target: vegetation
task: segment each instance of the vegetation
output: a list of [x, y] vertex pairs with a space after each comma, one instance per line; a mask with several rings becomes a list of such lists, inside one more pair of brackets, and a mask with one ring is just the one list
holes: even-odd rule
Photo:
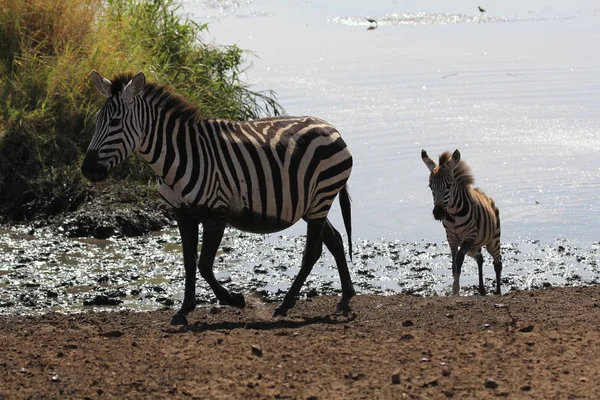
[[[272, 93], [253, 92], [239, 79], [243, 69], [245, 53], [236, 46], [218, 47], [203, 43], [200, 36], [207, 28], [181, 16], [178, 4], [173, 0], [0, 0], [0, 208], [4, 217], [17, 220], [50, 215], [77, 207], [86, 198], [88, 185], [79, 173], [79, 166], [94, 129], [94, 114], [104, 102], [91, 83], [90, 70], [95, 69], [104, 74], [144, 71], [149, 79], [169, 84], [178, 92], [197, 102], [205, 116], [245, 119], [266, 115], [278, 114], [281, 110]], [[114, 179], [147, 182], [151, 175], [138, 159], [130, 159], [113, 174]]]

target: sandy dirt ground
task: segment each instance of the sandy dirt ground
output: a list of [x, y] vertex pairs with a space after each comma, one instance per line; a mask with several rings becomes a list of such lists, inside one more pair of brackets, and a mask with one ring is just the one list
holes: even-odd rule
[[52, 314], [36, 317], [0, 316], [0, 398], [186, 398], [209, 399], [334, 399], [456, 398], [461, 399], [504, 398], [560, 399], [599, 398], [600, 389], [600, 286], [512, 292], [505, 296], [467, 297], [357, 296], [353, 301], [353, 313], [346, 317], [332, 313], [338, 298], [325, 296], [300, 301], [285, 319], [271, 319], [274, 303], [263, 303], [256, 298], [247, 298], [249, 305], [244, 311], [223, 307], [200, 307], [190, 315], [190, 326], [175, 327], [168, 324], [172, 309], [145, 313], [101, 312], [66, 315]]

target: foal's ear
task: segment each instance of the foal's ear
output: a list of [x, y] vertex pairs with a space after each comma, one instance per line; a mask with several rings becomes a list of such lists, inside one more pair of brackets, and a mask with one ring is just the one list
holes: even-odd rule
[[131, 103], [135, 97], [141, 93], [145, 86], [145, 77], [144, 73], [140, 71], [134, 77], [124, 88], [122, 94], [122, 98], [126, 104]]
[[421, 157], [423, 161], [430, 171], [430, 172], [434, 172], [433, 171], [436, 166], [435, 162], [430, 158], [425, 150], [422, 150], [421, 153]]
[[452, 155], [452, 160], [451, 158], [452, 163], [451, 167], [452, 169], [456, 168], [459, 163], [461, 160], [461, 155], [458, 149], [456, 149]]
[[106, 97], [111, 97], [112, 95], [111, 89], [112, 85], [111, 81], [103, 77], [95, 70], [93, 70], [92, 73], [92, 80], [95, 85], [95, 86], [100, 93]]

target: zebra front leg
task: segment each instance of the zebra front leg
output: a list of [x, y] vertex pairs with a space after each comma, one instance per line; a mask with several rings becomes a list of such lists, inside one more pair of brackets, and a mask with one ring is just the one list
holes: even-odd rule
[[455, 245], [451, 243], [450, 245], [451, 249], [452, 266], [453, 284], [452, 290], [453, 294], [454, 295], [458, 295], [460, 290], [459, 277], [460, 274], [455, 273], [457, 272], [456, 263], [456, 258], [458, 250], [458, 246]]
[[352, 283], [346, 259], [342, 238], [340, 234], [332, 225], [327, 218], [323, 230], [323, 242], [334, 257], [337, 267], [341, 282], [342, 296], [341, 300], [337, 303], [337, 310], [345, 314], [347, 314], [351, 309], [349, 304], [351, 299], [356, 293]]
[[176, 210], [175, 213], [178, 226], [182, 242], [185, 273], [185, 286], [184, 299], [181, 308], [171, 317], [171, 325], [187, 325], [187, 314], [195, 309], [196, 304], [195, 293], [197, 259], [198, 237], [198, 222], [194, 221], [189, 215], [185, 215], [182, 211]]
[[465, 255], [469, 250], [472, 244], [468, 243], [463, 243], [459, 250], [455, 253], [453, 267], [453, 294], [458, 295], [460, 291], [460, 277], [462, 266], [464, 261]]
[[285, 316], [288, 310], [294, 306], [298, 295], [302, 286], [322, 252], [323, 236], [323, 229], [326, 218], [321, 219], [307, 220], [307, 230], [306, 243], [303, 255], [301, 267], [299, 272], [285, 296], [283, 301], [275, 310], [273, 316]]
[[223, 236], [226, 224], [224, 221], [218, 220], [208, 221], [203, 222], [203, 239], [199, 263], [200, 274], [210, 286], [214, 293], [220, 304], [243, 308], [245, 307], [245, 301], [243, 295], [238, 293], [231, 293], [216, 280], [213, 269], [215, 257]]

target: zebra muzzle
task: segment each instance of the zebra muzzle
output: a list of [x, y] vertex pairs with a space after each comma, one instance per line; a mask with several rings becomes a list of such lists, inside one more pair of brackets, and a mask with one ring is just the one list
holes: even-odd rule
[[446, 212], [444, 207], [443, 206], [439, 206], [435, 205], [433, 209], [433, 213], [434, 219], [440, 221], [444, 219], [446, 215]]
[[81, 167], [81, 171], [85, 178], [92, 182], [98, 182], [104, 180], [108, 175], [108, 168], [98, 163], [98, 151], [96, 150], [94, 151], [89, 151], [86, 155]]

